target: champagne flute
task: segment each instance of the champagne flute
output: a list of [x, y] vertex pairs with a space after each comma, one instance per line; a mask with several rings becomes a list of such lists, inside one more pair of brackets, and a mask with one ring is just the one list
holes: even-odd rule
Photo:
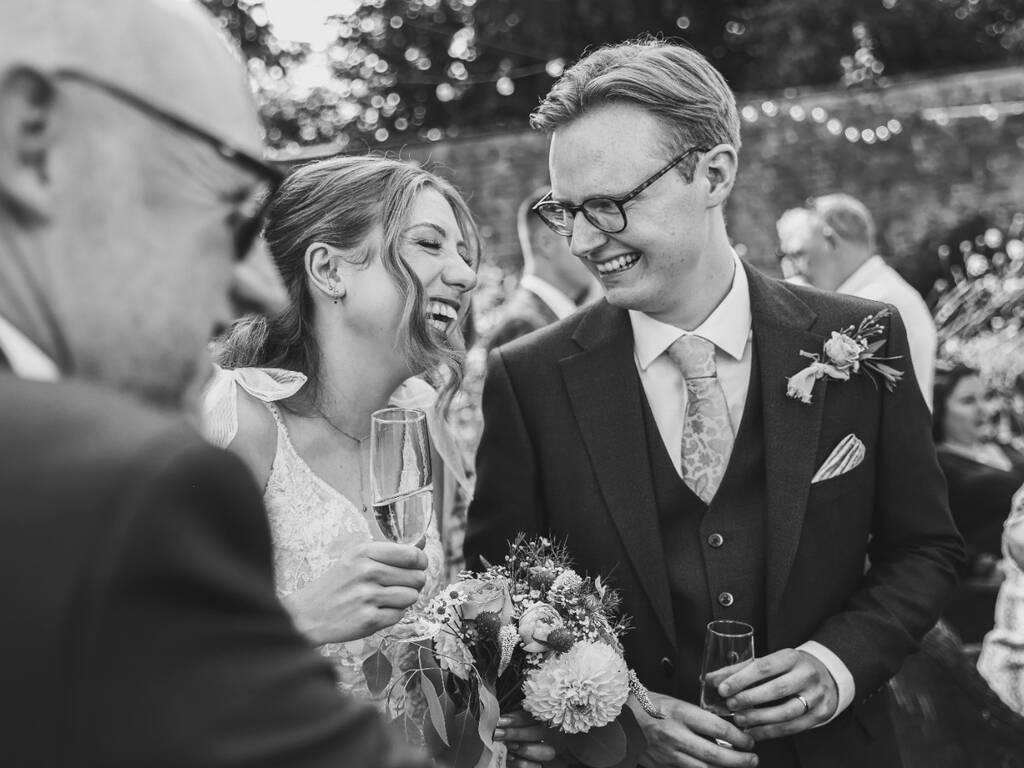
[[[717, 620], [707, 624], [700, 676], [701, 689], [700, 707], [718, 716], [731, 721], [735, 714], [727, 708], [724, 699], [717, 690], [721, 682], [754, 660], [754, 628], [749, 624], [741, 621]], [[721, 746], [732, 747], [731, 743], [718, 739], [714, 740]]]
[[375, 519], [383, 536], [396, 543], [417, 544], [424, 538], [432, 519], [433, 509], [431, 451], [425, 412], [421, 409], [392, 407], [376, 411], [372, 415], [370, 441], [370, 471], [371, 501]]

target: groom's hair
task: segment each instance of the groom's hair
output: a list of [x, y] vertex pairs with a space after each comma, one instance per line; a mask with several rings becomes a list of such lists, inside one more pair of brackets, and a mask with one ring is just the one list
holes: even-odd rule
[[[642, 108], [658, 118], [665, 130], [669, 144], [666, 148], [672, 155], [692, 147], [712, 147], [719, 144], [729, 144], [738, 151], [741, 145], [739, 117], [734, 96], [722, 75], [699, 53], [690, 48], [651, 37], [605, 46], [585, 56], [564, 73], [531, 116], [531, 127], [549, 133], [572, 122], [595, 108], [612, 103], [632, 105]], [[679, 165], [687, 180], [691, 180], [697, 158], [692, 156]]]

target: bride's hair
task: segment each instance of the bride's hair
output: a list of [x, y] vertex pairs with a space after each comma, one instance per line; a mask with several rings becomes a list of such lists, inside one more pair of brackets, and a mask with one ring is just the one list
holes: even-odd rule
[[360, 254], [363, 265], [373, 258], [376, 250], [365, 246], [375, 227], [381, 227], [380, 259], [406, 299], [396, 343], [408, 359], [412, 370], [427, 372], [441, 392], [440, 404], [446, 409], [463, 378], [464, 352], [436, 339], [427, 322], [428, 298], [420, 281], [400, 254], [400, 235], [417, 196], [424, 188], [438, 191], [452, 207], [473, 264], [479, 263], [480, 237], [467, 205], [452, 185], [430, 172], [408, 162], [376, 156], [346, 156], [317, 161], [297, 168], [283, 182], [267, 209], [264, 237], [290, 297], [287, 309], [276, 317], [251, 316], [238, 320], [216, 344], [215, 357], [223, 368], [276, 367], [303, 372], [308, 378], [303, 397], [312, 407], [318, 402], [320, 353], [313, 332], [313, 304], [305, 269], [305, 251], [311, 243], [322, 242]]

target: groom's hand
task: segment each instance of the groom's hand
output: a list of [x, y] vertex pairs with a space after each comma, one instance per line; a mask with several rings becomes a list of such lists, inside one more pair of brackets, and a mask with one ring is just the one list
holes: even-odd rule
[[785, 649], [755, 660], [722, 682], [718, 689], [730, 710], [736, 712], [735, 723], [758, 741], [795, 734], [807, 730], [827, 721], [834, 713], [838, 705], [838, 691], [835, 681], [822, 662], [810, 653], [791, 649]]
[[496, 740], [505, 742], [508, 750], [507, 763], [508, 768], [539, 768], [556, 757], [555, 749], [543, 741], [546, 729], [522, 709], [502, 716], [499, 720], [494, 735]]
[[[711, 766], [722, 768], [751, 768], [757, 765], [757, 756], [747, 751], [753, 748], [754, 740], [727, 721], [686, 702], [652, 691], [649, 695], [654, 705], [665, 715], [664, 719], [653, 718], [637, 705], [631, 703], [631, 707], [648, 741], [648, 747], [640, 763], [647, 768], [674, 768], [679, 765], [688, 768], [704, 768]], [[731, 743], [734, 748], [720, 746], [714, 742], [716, 738]]]

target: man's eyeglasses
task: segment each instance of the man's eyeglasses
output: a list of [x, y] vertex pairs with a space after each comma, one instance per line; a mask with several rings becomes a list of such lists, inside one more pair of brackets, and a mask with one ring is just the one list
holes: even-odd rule
[[254, 174], [262, 180], [239, 207], [236, 220], [233, 224], [234, 253], [236, 260], [241, 261], [247, 257], [260, 230], [266, 208], [285, 175], [282, 171], [266, 162], [224, 142], [207, 131], [182, 118], [148, 102], [119, 86], [83, 72], [69, 69], [59, 69], [53, 74], [56, 78], [81, 82], [100, 90], [141, 112], [211, 147], [221, 156]]
[[584, 216], [594, 227], [608, 234], [615, 234], [624, 230], [628, 224], [624, 204], [637, 196], [693, 152], [707, 152], [706, 148], [692, 147], [673, 158], [669, 163], [623, 196], [619, 197], [600, 196], [586, 199], [580, 205], [575, 206], [552, 199], [550, 192], [539, 201], [532, 208], [548, 227], [557, 233], [566, 237], [572, 237], [576, 215], [582, 212]]

